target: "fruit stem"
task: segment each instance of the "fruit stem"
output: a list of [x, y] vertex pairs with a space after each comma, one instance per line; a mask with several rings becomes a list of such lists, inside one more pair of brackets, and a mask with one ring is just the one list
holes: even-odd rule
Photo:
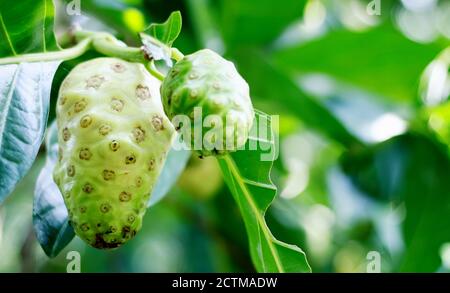
[[90, 48], [92, 42], [93, 41], [89, 38], [83, 40], [76, 45], [70, 48], [58, 51], [39, 53], [26, 54], [14, 56], [15, 57], [0, 58], [0, 65], [27, 62], [41, 62], [61, 60], [66, 60], [76, 58], [80, 56], [84, 53]]
[[147, 63], [148, 61], [144, 52], [141, 48], [129, 47], [119, 41], [113, 36], [109, 34], [99, 33], [93, 37], [93, 48], [100, 53], [105, 54], [103, 55], [119, 58], [127, 61], [134, 62]]
[[163, 81], [165, 77], [166, 76], [157, 69], [155, 64], [153, 60], [149, 62], [148, 62], [146, 66], [147, 70], [156, 78], [161, 81]]

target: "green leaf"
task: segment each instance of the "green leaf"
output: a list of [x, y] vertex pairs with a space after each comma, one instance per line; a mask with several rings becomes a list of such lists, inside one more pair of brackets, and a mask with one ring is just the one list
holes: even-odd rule
[[448, 157], [446, 147], [439, 144], [429, 138], [422, 135], [409, 133], [391, 139], [375, 146], [361, 153], [347, 153], [344, 162], [344, 170], [350, 175], [357, 186], [374, 197], [379, 199], [388, 200], [396, 205], [404, 204], [405, 210], [405, 218], [402, 224], [403, 236], [405, 249], [398, 270], [408, 272], [435, 272], [441, 264], [439, 252], [442, 245], [450, 240], [450, 196], [450, 185], [448, 178], [450, 171], [450, 161]]
[[172, 67], [171, 53], [170, 49], [173, 43], [180, 33], [182, 24], [181, 15], [180, 11], [172, 12], [168, 19], [164, 23], [160, 24], [152, 24], [143, 32], [139, 34], [141, 41], [143, 45], [144, 49], [148, 56], [155, 60], [164, 60], [169, 67]]
[[[36, 156], [43, 138], [47, 120], [51, 82], [60, 61], [31, 63], [12, 64], [0, 66], [0, 129], [0, 175], [0, 204], [30, 168]], [[59, 50], [53, 32], [53, 26], [54, 8], [51, 0], [26, 0], [12, 2], [0, 1], [0, 57], [17, 57], [23, 54], [47, 52], [51, 50]]]
[[24, 176], [31, 166], [37, 154], [43, 138], [47, 120], [51, 82], [55, 72], [60, 62], [55, 60], [54, 62], [29, 63], [15, 64], [0, 66], [0, 110], [0, 175], [0, 203], [10, 194], [19, 180]]
[[420, 74], [429, 62], [434, 58], [441, 48], [435, 44], [420, 44], [412, 41], [390, 26], [385, 25], [377, 27], [366, 32], [353, 32], [345, 30], [332, 31], [321, 38], [310, 42], [282, 49], [274, 53], [274, 62], [280, 68], [293, 74], [314, 73], [321, 73], [328, 74], [339, 80], [385, 96], [387, 100], [406, 101], [413, 101], [416, 96]]
[[245, 1], [221, 0], [216, 5], [219, 16], [220, 22], [219, 26], [222, 30], [222, 34], [228, 46], [232, 47], [237, 46], [260, 45], [266, 45], [272, 41], [280, 35], [286, 27], [302, 17], [306, 0], [284, 0], [276, 4], [273, 0], [247, 0]]
[[[278, 115], [281, 111], [290, 113], [295, 115], [308, 126], [317, 130], [323, 134], [347, 147], [361, 144], [360, 140], [349, 131], [342, 122], [338, 120], [334, 114], [319, 101], [310, 96], [301, 90], [297, 84], [284, 72], [272, 65], [265, 55], [255, 50], [242, 50], [235, 56], [238, 63], [239, 70], [250, 85], [252, 98], [256, 105], [258, 102], [270, 104], [264, 109]], [[252, 56], [252, 58], [245, 57]]]
[[[309, 272], [310, 268], [304, 253], [299, 247], [287, 244], [278, 240], [273, 236], [266, 223], [264, 216], [266, 211], [275, 197], [276, 189], [270, 178], [270, 173], [276, 154], [275, 138], [272, 132], [270, 116], [258, 112], [254, 124], [254, 133], [258, 128], [260, 132], [255, 137], [251, 135], [244, 149], [227, 155], [219, 160], [225, 181], [239, 206], [247, 231], [251, 256], [257, 272]], [[259, 145], [258, 150], [251, 150], [251, 145]], [[270, 154], [262, 150], [271, 150]], [[270, 135], [263, 135], [264, 130]], [[262, 158], [269, 155], [269, 160]]]
[[33, 206], [33, 223], [37, 238], [42, 248], [49, 257], [54, 257], [72, 240], [75, 235], [73, 230], [68, 221], [68, 213], [62, 196], [56, 184], [54, 183], [52, 173], [58, 157], [57, 128], [55, 121], [49, 128], [47, 133], [46, 146], [47, 151], [46, 162], [40, 173], [36, 183]]
[[56, 41], [53, 30], [54, 8], [52, 0], [23, 0], [19, 1], [0, 1], [0, 36], [0, 57], [15, 56], [20, 54], [44, 52], [59, 50]]
[[163, 23], [159, 24], [153, 23], [149, 27], [145, 29], [143, 33], [147, 34], [157, 39], [168, 46], [172, 46], [173, 42], [177, 39], [178, 36], [181, 31], [182, 23], [182, 19], [180, 11], [176, 11], [171, 13], [167, 20]]
[[191, 152], [182, 148], [177, 147], [178, 139], [176, 139], [175, 143], [169, 151], [168, 155], [162, 170], [154, 187], [147, 206], [152, 206], [158, 202], [169, 192], [171, 188], [176, 182], [179, 177], [183, 171], [190, 157]]

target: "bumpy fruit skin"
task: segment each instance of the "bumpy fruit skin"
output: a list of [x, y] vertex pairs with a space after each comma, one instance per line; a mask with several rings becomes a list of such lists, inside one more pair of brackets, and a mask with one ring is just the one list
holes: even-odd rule
[[[232, 62], [226, 60], [216, 53], [207, 48], [186, 56], [174, 65], [163, 82], [161, 89], [165, 113], [172, 119], [178, 115], [187, 115], [191, 121], [190, 142], [192, 149], [197, 150], [202, 156], [221, 155], [230, 151], [234, 151], [245, 144], [254, 119], [254, 112], [249, 94], [249, 87], [245, 80], [240, 76]], [[213, 114], [218, 116], [223, 127], [215, 127], [214, 121], [205, 127], [206, 117]], [[201, 107], [202, 119], [195, 119], [194, 107]], [[194, 127], [202, 128], [202, 135], [195, 135]], [[173, 121], [177, 129], [182, 126]], [[227, 136], [232, 138], [227, 141]]]
[[59, 151], [59, 161], [55, 167], [53, 176], [62, 194], [69, 213], [70, 222], [78, 236], [96, 248], [116, 248], [134, 236], [141, 227], [147, 201], [154, 184], [160, 172], [176, 131], [164, 113], [159, 92], [160, 82], [148, 73], [143, 65], [114, 58], [98, 58], [80, 64], [74, 68], [64, 80], [60, 89], [57, 106], [57, 116]]

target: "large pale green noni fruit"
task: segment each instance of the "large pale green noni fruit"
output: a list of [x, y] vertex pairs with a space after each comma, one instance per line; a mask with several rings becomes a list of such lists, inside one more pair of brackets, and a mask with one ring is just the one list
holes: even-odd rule
[[173, 139], [175, 131], [169, 120], [164, 113], [159, 92], [160, 82], [148, 73], [143, 65], [112, 58], [98, 58], [80, 64], [71, 71], [62, 83], [59, 93], [57, 108], [57, 117], [59, 148], [59, 161], [54, 170], [54, 179], [60, 189], [69, 212], [70, 222], [78, 236], [96, 248], [115, 248], [132, 238], [140, 228], [150, 193], [158, 177]]
[[184, 140], [188, 139], [192, 148], [198, 151], [202, 156], [221, 155], [230, 151], [234, 151], [245, 144], [254, 119], [254, 112], [249, 94], [249, 87], [245, 80], [240, 76], [232, 62], [226, 60], [216, 53], [206, 48], [186, 56], [174, 65], [163, 82], [161, 92], [165, 111], [177, 128], [185, 127], [186, 120], [172, 119], [176, 116], [185, 115], [188, 119], [191, 135], [183, 134]]

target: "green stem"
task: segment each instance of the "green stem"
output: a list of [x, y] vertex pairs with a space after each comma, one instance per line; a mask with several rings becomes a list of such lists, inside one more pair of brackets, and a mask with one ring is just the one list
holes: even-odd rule
[[155, 77], [161, 81], [163, 81], [165, 77], [165, 75], [158, 70], [155, 65], [154, 61], [150, 61], [146, 66], [147, 70]]
[[36, 53], [19, 55], [12, 57], [0, 58], [0, 65], [27, 62], [51, 61], [62, 60], [67, 60], [79, 57], [89, 49], [91, 45], [92, 39], [85, 39], [73, 47], [66, 49], [58, 51], [42, 53]]
[[93, 38], [93, 48], [97, 51], [105, 55], [122, 59], [128, 61], [133, 62], [146, 63], [149, 61], [145, 56], [145, 54], [141, 48], [129, 47], [125, 45], [120, 42], [114, 37], [110, 35], [99, 35]]

